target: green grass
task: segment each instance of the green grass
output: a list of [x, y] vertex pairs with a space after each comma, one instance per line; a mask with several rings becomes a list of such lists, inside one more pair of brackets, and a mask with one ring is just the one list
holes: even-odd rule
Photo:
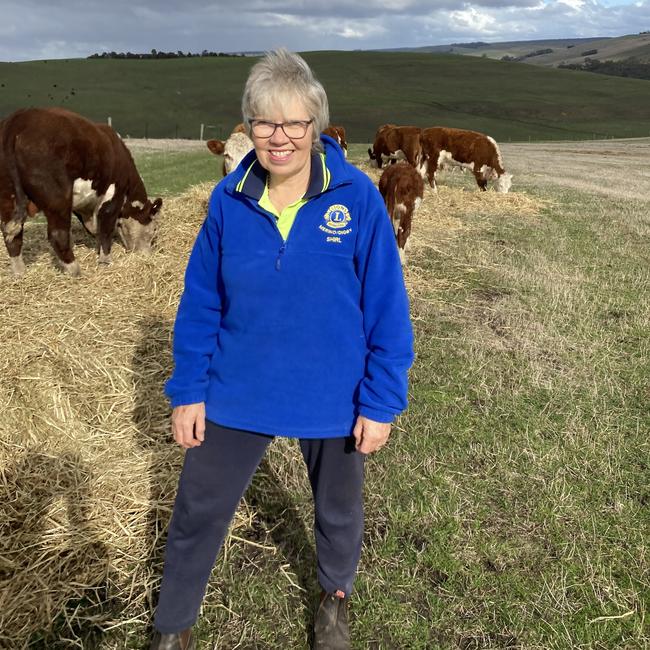
[[208, 181], [217, 182], [221, 177], [221, 157], [216, 157], [206, 149], [201, 151], [150, 153], [137, 153], [133, 156], [138, 170], [145, 184], [149, 197], [167, 197], [180, 194], [193, 185]]
[[[567, 70], [547, 69], [472, 57], [420, 53], [370, 52], [320, 52], [304, 54], [329, 92], [332, 122], [346, 125], [350, 141], [370, 141], [378, 125], [387, 122], [424, 126], [445, 125], [488, 132], [498, 140], [578, 139], [645, 136], [650, 135], [650, 117], [646, 109], [650, 88], [647, 81], [593, 75]], [[199, 138], [201, 122], [206, 125], [205, 137], [225, 137], [240, 119], [239, 107], [243, 84], [254, 58], [223, 58], [160, 60], [56, 60], [0, 64], [0, 117], [20, 107], [62, 105], [99, 121], [111, 116], [115, 127], [123, 136]]]

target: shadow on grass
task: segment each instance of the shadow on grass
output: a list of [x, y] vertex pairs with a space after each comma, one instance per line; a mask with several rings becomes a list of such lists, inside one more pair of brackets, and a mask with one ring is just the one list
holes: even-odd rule
[[277, 547], [282, 558], [288, 562], [301, 590], [301, 601], [305, 611], [304, 625], [310, 648], [312, 639], [313, 612], [320, 588], [318, 584], [316, 569], [317, 561], [311, 531], [308, 531], [289, 491], [283, 487], [283, 479], [266, 457], [262, 462], [246, 494], [246, 502], [255, 509], [273, 544]]
[[[42, 649], [81, 647], [95, 648], [101, 632], [99, 627], [113, 606], [108, 597], [106, 585], [109, 568], [109, 554], [93, 527], [90, 512], [92, 473], [77, 453], [49, 454], [33, 448], [26, 451], [15, 465], [3, 471], [3, 486], [0, 490], [0, 519], [3, 529], [0, 538], [0, 590], [3, 615], [8, 615], [18, 602], [19, 606], [5, 623], [0, 638], [0, 647], [18, 647], [24, 630], [40, 621], [41, 631], [31, 635], [28, 647]], [[59, 499], [63, 502], [66, 521], [60, 522], [57, 511], [49, 522], [49, 512]], [[1, 645], [8, 640], [10, 645]], [[60, 527], [63, 522], [65, 533]]]
[[149, 458], [148, 474], [150, 481], [149, 501], [150, 505], [147, 519], [146, 547], [149, 554], [138, 569], [137, 584], [145, 589], [147, 604], [150, 613], [144, 633], [148, 639], [153, 632], [153, 613], [157, 603], [159, 586], [162, 573], [167, 528], [171, 515], [171, 507], [180, 469], [172, 466], [174, 447], [170, 434], [170, 410], [164, 395], [164, 383], [169, 375], [172, 365], [171, 342], [172, 324], [155, 317], [142, 319], [140, 326], [140, 341], [133, 355], [132, 366], [135, 385], [135, 405], [133, 413], [133, 421], [137, 431], [137, 444], [143, 454]]

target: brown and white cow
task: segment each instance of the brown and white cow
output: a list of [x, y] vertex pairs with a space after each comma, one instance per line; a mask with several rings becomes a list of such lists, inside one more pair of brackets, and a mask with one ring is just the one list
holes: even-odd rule
[[401, 263], [406, 264], [406, 250], [411, 229], [413, 215], [422, 201], [424, 190], [424, 181], [419, 172], [411, 165], [404, 161], [387, 167], [381, 175], [378, 186], [383, 198], [395, 232]]
[[405, 160], [414, 167], [419, 169], [421, 152], [420, 137], [421, 128], [412, 126], [397, 126], [393, 124], [384, 124], [377, 130], [372, 148], [367, 149], [372, 167], [382, 168], [383, 164], [389, 161], [393, 163], [398, 160]]
[[253, 147], [252, 141], [246, 133], [245, 125], [241, 123], [236, 125], [228, 139], [224, 141], [213, 139], [206, 142], [207, 148], [215, 155], [223, 155], [222, 175], [225, 176], [236, 168], [244, 157]]
[[113, 129], [103, 124], [96, 124], [79, 115], [60, 108], [18, 110], [5, 120], [2, 129], [2, 148], [6, 173], [0, 188], [0, 195], [14, 197], [14, 207], [11, 211], [10, 202], [5, 200], [0, 218], [4, 238], [15, 274], [20, 275], [24, 269], [21, 254], [23, 226], [30, 210], [30, 202], [38, 206], [47, 218], [49, 241], [65, 270], [73, 275], [79, 275], [79, 266], [74, 256], [70, 242], [71, 214], [75, 213], [90, 233], [97, 236], [99, 263], [109, 263], [113, 237], [116, 231], [127, 250], [146, 252], [150, 250], [157, 228], [157, 218], [163, 199], [150, 201], [129, 151]]
[[344, 152], [344, 155], [347, 159], [348, 148], [348, 144], [346, 138], [345, 128], [343, 126], [335, 125], [330, 124], [327, 128], [323, 130], [323, 134], [327, 135], [336, 141]]
[[493, 181], [496, 192], [506, 193], [510, 188], [513, 176], [505, 171], [497, 142], [491, 137], [478, 132], [446, 127], [430, 127], [422, 130], [421, 137], [421, 172], [426, 175], [430, 186], [436, 189], [436, 171], [448, 166], [459, 166], [472, 172], [480, 189], [485, 191], [489, 181]]

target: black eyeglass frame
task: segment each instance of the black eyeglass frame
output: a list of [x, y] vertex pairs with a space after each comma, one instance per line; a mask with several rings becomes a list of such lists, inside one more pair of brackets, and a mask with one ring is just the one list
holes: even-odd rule
[[[251, 128], [251, 132], [257, 137], [263, 139], [271, 138], [276, 132], [277, 128], [281, 128], [286, 137], [292, 140], [299, 140], [304, 138], [307, 134], [309, 125], [313, 123], [314, 119], [306, 120], [295, 120], [287, 122], [279, 123], [252, 118], [248, 120], [248, 122]], [[301, 125], [304, 129], [303, 135], [299, 136], [292, 136], [287, 133], [284, 126], [293, 125]], [[273, 127], [273, 131], [268, 135], [260, 136], [255, 133], [255, 127], [256, 123], [271, 126]]]

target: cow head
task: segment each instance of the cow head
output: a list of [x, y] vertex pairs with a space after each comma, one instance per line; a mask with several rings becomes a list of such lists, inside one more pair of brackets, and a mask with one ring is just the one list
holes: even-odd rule
[[507, 193], [511, 187], [512, 181], [512, 174], [506, 172], [500, 175], [494, 182], [494, 187], [495, 191], [502, 193]]
[[380, 154], [375, 155], [372, 149], [368, 147], [368, 155], [370, 160], [370, 164], [372, 168], [377, 168], [379, 167], [378, 160], [379, 156], [380, 158]]
[[158, 198], [152, 202], [147, 199], [144, 205], [139, 201], [126, 202], [116, 226], [117, 233], [127, 251], [142, 252], [150, 252], [158, 227], [159, 212], [162, 206], [162, 199]]

